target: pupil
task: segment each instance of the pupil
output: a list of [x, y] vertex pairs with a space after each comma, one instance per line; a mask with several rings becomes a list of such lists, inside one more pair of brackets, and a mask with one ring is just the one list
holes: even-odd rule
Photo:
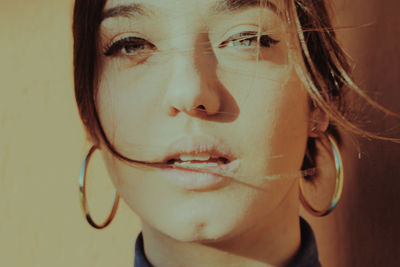
[[137, 51], [135, 50], [144, 49], [144, 44], [129, 44], [131, 45], [126, 45], [125, 47], [125, 51], [128, 53], [133, 53]]

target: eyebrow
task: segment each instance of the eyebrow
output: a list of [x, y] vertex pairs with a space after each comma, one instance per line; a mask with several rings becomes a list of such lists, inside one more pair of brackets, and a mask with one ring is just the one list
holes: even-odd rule
[[214, 7], [216, 11], [216, 12], [220, 13], [222, 12], [231, 11], [229, 12], [245, 9], [251, 7], [266, 7], [270, 9], [274, 12], [278, 14], [280, 14], [280, 12], [277, 6], [272, 2], [268, 0], [220, 0]]
[[117, 17], [132, 17], [136, 15], [140, 15], [144, 16], [149, 14], [147, 13], [151, 13], [146, 9], [145, 9], [143, 5], [138, 3], [131, 3], [133, 4], [125, 5], [121, 5], [104, 10], [102, 14], [102, 20], [104, 20], [108, 18]]
[[[251, 7], [266, 7], [270, 9], [279, 15], [281, 12], [275, 4], [268, 0], [219, 0], [213, 7], [214, 11], [218, 13], [238, 11], [244, 9]], [[146, 9], [143, 4], [135, 3], [125, 5], [121, 5], [110, 8], [103, 11], [101, 20], [114, 17], [132, 17], [136, 15], [146, 16], [150, 13], [149, 9]]]

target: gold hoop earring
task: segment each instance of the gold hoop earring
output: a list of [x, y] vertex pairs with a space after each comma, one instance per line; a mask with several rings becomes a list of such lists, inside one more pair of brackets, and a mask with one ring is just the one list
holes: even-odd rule
[[103, 223], [99, 224], [95, 223], [91, 216], [89, 211], [88, 204], [86, 196], [86, 172], [89, 161], [93, 153], [98, 147], [92, 146], [82, 163], [79, 178], [79, 186], [80, 198], [82, 210], [87, 221], [91, 226], [97, 229], [102, 229], [109, 225], [113, 219], [116, 213], [118, 207], [119, 201], [119, 195], [115, 190], [114, 197], [113, 206], [111, 211], [109, 215]]
[[299, 184], [300, 190], [300, 199], [303, 205], [307, 211], [316, 216], [320, 216], [320, 217], [328, 215], [336, 206], [340, 199], [342, 193], [343, 187], [343, 183], [344, 175], [342, 158], [338, 146], [333, 137], [327, 134], [326, 136], [330, 142], [334, 157], [335, 166], [336, 172], [336, 178], [335, 191], [333, 195], [330, 203], [325, 209], [321, 210], [317, 210], [312, 207], [309, 203], [304, 196], [304, 188], [303, 183], [301, 178]]

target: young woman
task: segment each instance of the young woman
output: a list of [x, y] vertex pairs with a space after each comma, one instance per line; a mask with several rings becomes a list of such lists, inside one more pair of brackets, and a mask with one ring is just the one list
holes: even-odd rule
[[[96, 228], [106, 227], [115, 214], [120, 196], [142, 220], [142, 232], [136, 241], [135, 266], [320, 266], [312, 230], [298, 214], [301, 201], [314, 215], [325, 215], [333, 209], [340, 197], [343, 175], [342, 164], [338, 148], [339, 138], [337, 126], [359, 133], [371, 135], [360, 130], [342, 116], [345, 109], [342, 98], [345, 88], [351, 88], [360, 93], [349, 77], [347, 62], [335, 39], [324, 0], [75, 0], [73, 28], [74, 38], [75, 93], [81, 117], [93, 146], [83, 164], [80, 180], [83, 207], [89, 223]], [[102, 152], [113, 183], [117, 191], [112, 212], [103, 224], [94, 223], [87, 209], [85, 190], [85, 172], [90, 155], [97, 149]], [[318, 181], [333, 180], [335, 185], [331, 202], [324, 203], [327, 208], [317, 209], [307, 200], [308, 188]]]

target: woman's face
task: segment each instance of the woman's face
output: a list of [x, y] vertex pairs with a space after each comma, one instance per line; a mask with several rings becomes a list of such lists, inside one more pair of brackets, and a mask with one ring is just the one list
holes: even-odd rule
[[[280, 16], [281, 0], [259, 6], [258, 1], [218, 0], [108, 0], [100, 30], [101, 64], [99, 86], [96, 102], [101, 122], [107, 136], [118, 152], [131, 159], [162, 163], [160, 167], [139, 168], [117, 160], [103, 147], [104, 156], [112, 179], [119, 193], [129, 206], [140, 216], [144, 223], [165, 234], [179, 240], [190, 241], [220, 240], [240, 234], [262, 223], [277, 222], [289, 212], [296, 213], [298, 208], [297, 180], [286, 177], [299, 171], [304, 157], [308, 128], [309, 113], [307, 95], [293, 70], [284, 19]], [[208, 174], [204, 170], [220, 171], [225, 170], [236, 175], [234, 179]], [[261, 177], [283, 174], [282, 179], [268, 180]], [[200, 168], [200, 171], [163, 168], [170, 167]]]

